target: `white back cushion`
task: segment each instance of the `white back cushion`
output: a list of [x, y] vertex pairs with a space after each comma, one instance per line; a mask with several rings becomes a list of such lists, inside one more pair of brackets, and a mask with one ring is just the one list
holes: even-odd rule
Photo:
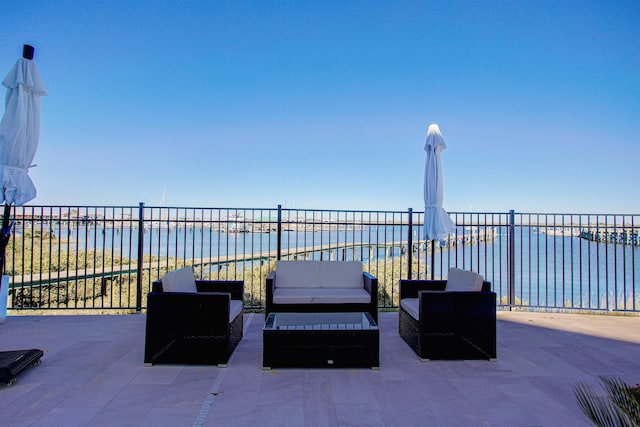
[[483, 276], [470, 271], [466, 271], [456, 268], [451, 268], [449, 271], [445, 291], [481, 291], [483, 282], [484, 281]]
[[285, 288], [315, 288], [319, 287], [320, 266], [320, 261], [278, 261], [276, 267], [276, 287]]
[[351, 262], [344, 262], [337, 261], [333, 262], [321, 262], [319, 283], [319, 287], [324, 288], [330, 288], [334, 289], [338, 288], [361, 289], [364, 287], [363, 278], [363, 270], [362, 263], [357, 261]]
[[327, 261], [278, 261], [276, 268], [276, 287], [281, 288], [349, 288], [351, 289], [364, 287], [363, 278], [363, 270], [362, 263], [357, 261], [353, 262]]
[[189, 266], [184, 268], [167, 273], [161, 279], [164, 292], [190, 292], [194, 293], [197, 292], [193, 268]]

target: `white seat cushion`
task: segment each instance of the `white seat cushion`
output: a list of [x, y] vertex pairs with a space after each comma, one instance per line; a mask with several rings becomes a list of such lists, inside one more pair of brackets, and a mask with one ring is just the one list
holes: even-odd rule
[[445, 291], [449, 292], [454, 291], [481, 291], [484, 279], [483, 276], [470, 271], [466, 271], [456, 268], [451, 268], [449, 271]]
[[230, 310], [229, 323], [230, 323], [242, 312], [243, 308], [243, 302], [239, 300], [235, 300], [234, 299], [230, 300]]
[[308, 289], [310, 288], [276, 288], [273, 294], [273, 302], [277, 304], [313, 304], [358, 303], [362, 303], [366, 304], [371, 302], [371, 296], [365, 289], [354, 289], [348, 288], [344, 289], [324, 288]]
[[191, 266], [170, 272], [164, 275], [161, 280], [164, 293], [165, 292], [189, 292], [193, 293], [197, 292], [196, 284], [193, 269]]
[[416, 320], [419, 320], [419, 298], [405, 298], [400, 301], [400, 306], [410, 315]]

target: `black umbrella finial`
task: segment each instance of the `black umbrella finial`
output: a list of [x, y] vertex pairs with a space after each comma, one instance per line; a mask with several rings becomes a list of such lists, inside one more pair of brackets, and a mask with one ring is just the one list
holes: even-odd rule
[[23, 58], [30, 60], [33, 60], [34, 54], [34, 47], [30, 45], [26, 44], [23, 47]]

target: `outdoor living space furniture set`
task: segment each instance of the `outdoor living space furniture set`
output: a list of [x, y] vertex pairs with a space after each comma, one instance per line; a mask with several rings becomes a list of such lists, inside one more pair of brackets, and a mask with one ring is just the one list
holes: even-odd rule
[[[361, 262], [315, 261], [278, 261], [275, 269], [266, 278], [266, 309], [263, 333], [263, 368], [286, 367], [358, 367], [379, 368], [379, 335], [377, 310], [378, 278], [362, 270]], [[225, 366], [243, 334], [243, 281], [210, 281], [194, 280], [192, 268], [188, 267], [167, 274], [154, 283], [148, 299], [144, 364], [214, 364]], [[448, 280], [400, 280], [399, 334], [422, 360], [435, 359], [496, 359], [496, 294], [490, 290], [490, 284], [477, 274], [451, 268]]]

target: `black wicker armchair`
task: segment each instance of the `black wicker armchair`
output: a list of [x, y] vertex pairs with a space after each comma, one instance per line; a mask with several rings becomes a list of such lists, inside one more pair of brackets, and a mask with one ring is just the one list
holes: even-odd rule
[[153, 283], [153, 291], [148, 294], [147, 305], [146, 333], [144, 362], [148, 365], [155, 364], [196, 364], [225, 366], [243, 334], [243, 312], [242, 305], [244, 290], [244, 281], [196, 281], [197, 293], [177, 292], [163, 292], [161, 280]]
[[450, 359], [479, 359], [496, 360], [496, 294], [491, 291], [489, 282], [484, 281], [480, 292], [473, 291], [463, 292], [445, 292], [446, 280], [400, 280], [399, 334], [422, 360]]

